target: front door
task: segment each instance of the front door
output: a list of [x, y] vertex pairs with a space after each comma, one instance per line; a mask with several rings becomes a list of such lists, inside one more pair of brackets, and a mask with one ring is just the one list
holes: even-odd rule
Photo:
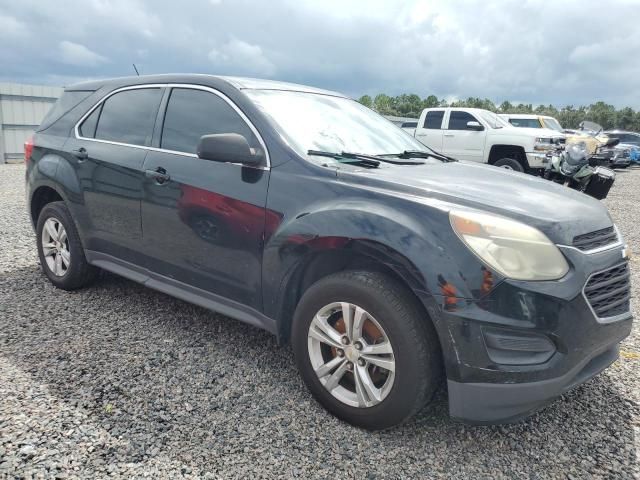
[[484, 148], [487, 133], [485, 129], [480, 131], [472, 129], [467, 126], [467, 122], [477, 122], [483, 124], [468, 112], [452, 110], [449, 115], [448, 126], [443, 135], [443, 153], [459, 160], [463, 160], [480, 162], [484, 162]]
[[170, 278], [258, 309], [262, 308], [261, 285], [262, 242], [265, 223], [265, 208], [269, 175], [268, 167], [252, 167], [200, 159], [195, 154], [198, 141], [203, 134], [238, 133], [246, 137], [253, 149], [263, 147], [248, 124], [225, 98], [213, 90], [201, 88], [175, 87], [170, 92], [156, 149], [149, 152], [143, 165], [148, 177], [145, 182], [145, 193], [142, 205], [142, 225], [145, 248], [151, 270]]

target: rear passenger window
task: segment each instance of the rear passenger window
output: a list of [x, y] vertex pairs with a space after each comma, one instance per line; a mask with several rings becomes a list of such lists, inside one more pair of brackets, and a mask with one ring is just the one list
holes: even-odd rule
[[477, 121], [477, 119], [470, 114], [466, 112], [460, 111], [452, 111], [450, 115], [448, 129], [451, 130], [467, 130], [467, 123], [473, 121]]
[[424, 128], [429, 129], [440, 129], [442, 124], [442, 120], [444, 115], [444, 111], [429, 111], [426, 115], [424, 124]]
[[231, 106], [222, 98], [210, 92], [195, 89], [173, 88], [167, 107], [162, 131], [161, 148], [176, 151], [190, 153], [196, 153], [197, 144], [201, 136], [209, 134], [236, 133], [243, 135], [254, 149], [260, 146], [257, 139], [247, 124]]
[[108, 98], [103, 104], [98, 119], [92, 118], [95, 111], [82, 124], [81, 131], [91, 134], [91, 123], [97, 120], [97, 128], [95, 128], [95, 138], [105, 140], [135, 145], [150, 145], [152, 133], [161, 98], [161, 88], [143, 88], [123, 91], [115, 94]]

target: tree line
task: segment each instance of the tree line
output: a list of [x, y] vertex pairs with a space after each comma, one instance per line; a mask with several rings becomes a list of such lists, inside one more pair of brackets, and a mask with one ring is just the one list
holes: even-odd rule
[[576, 106], [570, 105], [558, 108], [552, 105], [539, 105], [535, 107], [531, 104], [513, 104], [507, 100], [497, 106], [492, 100], [472, 97], [450, 103], [433, 95], [422, 98], [415, 94], [404, 94], [393, 97], [383, 94], [378, 94], [373, 98], [367, 94], [359, 98], [359, 102], [381, 114], [388, 115], [417, 118], [424, 108], [443, 107], [449, 106], [454, 107], [480, 108], [499, 113], [521, 113], [547, 115], [556, 118], [564, 128], [576, 129], [581, 121], [587, 120], [595, 122], [601, 125], [606, 129], [618, 128], [626, 130], [640, 131], [640, 112], [628, 107], [617, 109], [612, 105], [599, 101], [588, 106]]

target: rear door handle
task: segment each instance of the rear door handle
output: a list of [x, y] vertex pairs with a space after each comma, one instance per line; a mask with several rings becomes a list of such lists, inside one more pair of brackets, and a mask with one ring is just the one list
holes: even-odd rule
[[170, 177], [167, 173], [165, 169], [161, 167], [159, 167], [154, 170], [145, 170], [145, 175], [147, 178], [154, 179], [157, 184], [163, 184], [167, 183], [170, 179]]
[[76, 150], [71, 150], [72, 155], [74, 155], [78, 160], [83, 161], [87, 160], [89, 156], [87, 150], [83, 147], [80, 148]]

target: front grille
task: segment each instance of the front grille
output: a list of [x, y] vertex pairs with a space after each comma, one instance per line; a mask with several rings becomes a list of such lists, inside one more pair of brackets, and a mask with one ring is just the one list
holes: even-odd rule
[[614, 226], [599, 230], [589, 233], [576, 236], [573, 240], [573, 246], [581, 250], [586, 251], [590, 250], [611, 244], [616, 243], [618, 239], [617, 233], [613, 227]]
[[589, 279], [584, 289], [584, 293], [590, 305], [598, 318], [606, 318], [611, 317], [629, 312], [630, 308], [630, 275], [628, 263], [626, 262], [617, 266], [602, 272], [592, 275]]

